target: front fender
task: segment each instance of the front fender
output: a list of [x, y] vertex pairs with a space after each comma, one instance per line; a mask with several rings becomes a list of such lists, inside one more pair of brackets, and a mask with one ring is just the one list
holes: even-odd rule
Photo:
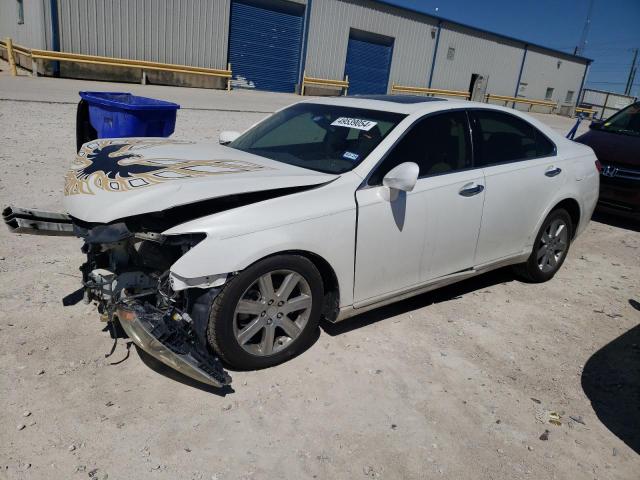
[[225, 211], [179, 225], [163, 233], [169, 235], [200, 232], [208, 236], [190, 250], [171, 266], [171, 272], [180, 278], [183, 288], [205, 288], [213, 281], [220, 285], [228, 275], [244, 269], [262, 258], [285, 251], [305, 251], [321, 257], [333, 268], [340, 286], [340, 305], [350, 305], [353, 299], [354, 263], [356, 227], [356, 207], [353, 193], [362, 179], [349, 172], [330, 183], [314, 189], [283, 196]]
[[223, 275], [240, 271], [259, 260], [271, 255], [288, 251], [305, 251], [321, 257], [329, 263], [336, 274], [340, 287], [340, 305], [351, 305], [353, 298], [353, 274], [355, 239], [355, 211], [344, 211], [335, 214], [236, 236], [222, 238], [209, 236], [181, 257], [171, 268], [171, 273], [183, 279], [219, 278]]

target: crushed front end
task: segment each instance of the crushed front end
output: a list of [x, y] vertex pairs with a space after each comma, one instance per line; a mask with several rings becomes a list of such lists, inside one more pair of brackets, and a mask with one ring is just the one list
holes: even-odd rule
[[180, 236], [165, 236], [156, 232], [138, 230], [136, 222], [128, 223], [122, 222], [105, 225], [87, 224], [74, 220], [74, 231], [76, 235], [84, 239], [83, 251], [87, 256], [87, 261], [81, 266], [85, 302], [95, 302], [103, 319], [114, 325], [119, 324], [126, 333], [140, 348], [172, 368], [198, 381], [219, 387], [230, 384], [231, 378], [223, 369], [217, 357], [208, 350], [206, 339], [206, 330], [210, 306], [217, 293], [217, 289], [191, 289], [177, 291], [173, 290], [169, 269], [174, 262], [205, 237], [203, 233]]
[[3, 212], [5, 224], [15, 233], [76, 236], [85, 240], [82, 249], [87, 261], [80, 267], [82, 274], [82, 289], [62, 300], [67, 305], [83, 300], [87, 303], [95, 303], [102, 318], [116, 332], [118, 324], [137, 346], [166, 365], [200, 382], [218, 387], [230, 384], [231, 378], [224, 370], [217, 357], [209, 349], [206, 339], [206, 331], [211, 303], [219, 291], [215, 288], [173, 289], [170, 268], [173, 263], [204, 238], [204, 234], [166, 236], [156, 232], [163, 229], [145, 226], [153, 216], [142, 216], [108, 224], [87, 223], [64, 214], [12, 207], [7, 207]]

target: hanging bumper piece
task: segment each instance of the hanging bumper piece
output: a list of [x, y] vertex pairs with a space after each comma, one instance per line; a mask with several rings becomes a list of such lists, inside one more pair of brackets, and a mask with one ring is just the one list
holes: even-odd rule
[[182, 318], [174, 319], [175, 315], [171, 311], [163, 312], [152, 307], [135, 301], [118, 304], [115, 315], [125, 332], [134, 343], [147, 353], [173, 369], [199, 382], [218, 387], [222, 387], [231, 384], [231, 377], [223, 368], [218, 358], [211, 354], [197, 342], [189, 323]]

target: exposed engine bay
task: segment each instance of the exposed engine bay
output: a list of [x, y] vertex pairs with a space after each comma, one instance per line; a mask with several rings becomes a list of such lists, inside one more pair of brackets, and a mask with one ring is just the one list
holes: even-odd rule
[[[102, 317], [110, 323], [119, 322], [129, 337], [134, 338], [154, 349], [153, 354], [171, 358], [170, 366], [184, 371], [175, 364], [178, 358], [189, 365], [199, 375], [190, 374], [198, 380], [218, 386], [228, 384], [231, 380], [214, 355], [207, 351], [206, 329], [211, 298], [216, 292], [211, 290], [192, 290], [174, 291], [171, 283], [169, 267], [182, 255], [204, 238], [204, 234], [168, 237], [152, 232], [131, 232], [125, 222], [108, 225], [86, 226], [74, 224], [75, 233], [84, 239], [83, 251], [87, 256], [87, 260], [81, 267], [83, 279], [85, 302], [95, 302]], [[158, 350], [162, 345], [175, 354], [175, 358]], [[137, 331], [133, 324], [136, 319], [142, 328]], [[143, 337], [145, 332], [151, 334], [147, 342]]]
[[85, 240], [82, 249], [87, 261], [80, 267], [83, 288], [63, 300], [64, 305], [71, 305], [82, 299], [86, 303], [95, 303], [102, 320], [108, 323], [114, 332], [117, 325], [141, 348], [171, 367], [201, 382], [217, 386], [227, 385], [232, 381], [214, 354], [207, 349], [206, 330], [211, 302], [217, 293], [217, 289], [192, 289], [173, 291], [169, 269], [172, 264], [205, 237], [204, 233], [179, 236], [167, 236], [151, 231], [131, 231], [129, 227], [141, 227], [140, 219], [103, 225], [85, 223], [63, 214], [8, 207], [3, 212], [4, 221], [15, 233], [76, 236]]

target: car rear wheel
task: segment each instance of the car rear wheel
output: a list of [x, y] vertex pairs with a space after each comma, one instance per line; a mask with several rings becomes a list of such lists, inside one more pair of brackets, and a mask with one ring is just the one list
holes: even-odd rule
[[544, 282], [551, 279], [561, 267], [567, 255], [573, 233], [573, 227], [570, 216], [565, 209], [556, 209], [550, 213], [543, 223], [536, 237], [531, 254], [526, 263], [515, 266], [515, 272], [526, 281], [537, 283]]
[[228, 365], [241, 369], [260, 369], [278, 364], [300, 353], [312, 343], [319, 321], [323, 296], [322, 277], [312, 262], [304, 257], [296, 255], [278, 255], [258, 262], [229, 280], [212, 305], [208, 329], [208, 339], [213, 348]]

